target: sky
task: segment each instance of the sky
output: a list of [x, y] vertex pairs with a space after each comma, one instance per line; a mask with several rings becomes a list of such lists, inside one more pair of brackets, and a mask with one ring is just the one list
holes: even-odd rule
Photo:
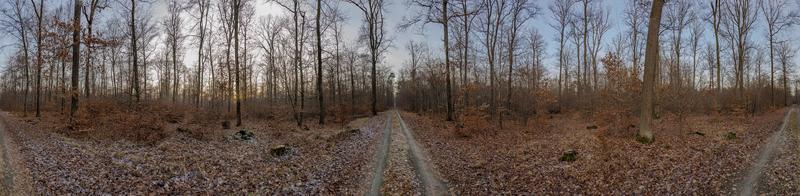
[[[391, 39], [391, 45], [382, 62], [398, 73], [410, 56], [405, 48], [409, 41], [413, 40], [418, 42], [427, 43], [432, 54], [440, 57], [444, 56], [442, 29], [441, 25], [435, 24], [429, 24], [424, 26], [418, 25], [404, 31], [398, 28], [405, 18], [412, 17], [419, 13], [416, 7], [412, 6], [405, 0], [387, 0], [386, 17], [386, 31]], [[555, 33], [549, 25], [550, 19], [547, 7], [554, 0], [541, 0], [536, 2], [541, 14], [528, 22], [527, 27], [538, 29], [548, 43], [548, 54], [555, 54], [557, 49], [555, 43]], [[343, 38], [353, 45], [359, 33], [358, 30], [362, 24], [363, 15], [357, 8], [350, 4], [343, 2], [338, 2], [346, 16]], [[274, 3], [263, 0], [256, 0], [256, 17], [271, 15], [289, 15], [288, 11]], [[627, 0], [604, 0], [603, 6], [609, 10], [612, 18], [621, 17], [624, 10], [622, 2]], [[166, 16], [167, 0], [157, 0], [152, 6], [154, 18], [158, 18]], [[186, 65], [193, 66], [197, 63], [196, 52], [188, 52], [183, 57]], [[607, 33], [607, 39], [617, 34], [618, 24], [612, 24], [613, 28]], [[553, 58], [546, 58], [545, 63], [549, 65], [555, 66]], [[189, 45], [188, 50], [195, 49]], [[479, 46], [475, 42], [473, 46]]]
[[[396, 72], [402, 68], [409, 57], [405, 47], [410, 40], [421, 41], [428, 44], [431, 52], [434, 56], [443, 56], [442, 41], [442, 29], [440, 24], [428, 24], [421, 30], [419, 25], [406, 31], [399, 30], [397, 26], [406, 18], [418, 13], [415, 7], [409, 5], [406, 0], [387, 0], [388, 4], [386, 15], [386, 30], [391, 40], [391, 45], [384, 58], [384, 63], [389, 66]], [[553, 0], [540, 0], [535, 2], [540, 9], [540, 15], [527, 22], [525, 32], [533, 28], [537, 29], [544, 37], [547, 42], [545, 64], [551, 70], [557, 69], [556, 60], [557, 46], [555, 29], [548, 25], [551, 21], [550, 13], [547, 7]], [[598, 5], [608, 10], [610, 15], [612, 28], [606, 33], [602, 47], [606, 48], [614, 37], [624, 28], [623, 18], [624, 8], [628, 0], [602, 0]], [[344, 39], [350, 44], [354, 44], [358, 34], [358, 30], [362, 23], [362, 16], [360, 11], [350, 4], [343, 2], [338, 2], [347, 17], [344, 27]], [[264, 0], [256, 0], [256, 17], [271, 15], [283, 15], [290, 14], [284, 8]], [[166, 7], [169, 0], [154, 0], [151, 6], [146, 7], [152, 15], [154, 21], [158, 21], [167, 14]], [[190, 67], [196, 66], [196, 46], [190, 45], [193, 41], [185, 41], [185, 54], [182, 58], [185, 64]], [[12, 47], [2, 47], [0, 51], [0, 65], [5, 65], [9, 56], [16, 50]], [[755, 42], [762, 43], [764, 38], [761, 28], [757, 26], [752, 38]], [[3, 45], [13, 44], [16, 40], [11, 39], [7, 36], [1, 36], [0, 41]], [[119, 14], [117, 10], [105, 10], [102, 15]], [[184, 14], [186, 26], [191, 22], [188, 15]], [[187, 26], [184, 33], [191, 33]], [[706, 29], [706, 36], [710, 36], [710, 31]], [[481, 48], [480, 44], [476, 43], [472, 45]], [[119, 2], [111, 0], [111, 5]], [[157, 44], [163, 43], [156, 40]], [[70, 2], [64, 1], [65, 5]]]

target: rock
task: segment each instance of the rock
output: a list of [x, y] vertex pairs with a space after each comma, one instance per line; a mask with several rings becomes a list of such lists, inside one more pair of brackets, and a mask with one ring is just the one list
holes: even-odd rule
[[270, 153], [272, 156], [279, 157], [287, 155], [291, 153], [292, 151], [292, 149], [291, 148], [284, 145], [279, 145], [270, 149]]
[[589, 125], [591, 126], [587, 126], [586, 129], [591, 130], [596, 129], [599, 127], [595, 125]]
[[732, 132], [727, 132], [729, 133], [725, 134], [725, 138], [728, 140], [738, 139], [737, 138], [737, 137], [736, 133]]
[[360, 132], [361, 130], [357, 128], [353, 128], [355, 129], [350, 129], [349, 132], [353, 134]]
[[242, 129], [234, 134], [234, 139], [245, 141], [248, 141], [254, 139], [254, 134], [251, 132], [247, 130]]
[[562, 154], [560, 161], [565, 162], [572, 162], [576, 160], [577, 159], [577, 155], [578, 153], [573, 149], [571, 149]]
[[230, 121], [225, 120], [227, 121], [222, 121], [222, 125], [223, 129], [230, 129]]

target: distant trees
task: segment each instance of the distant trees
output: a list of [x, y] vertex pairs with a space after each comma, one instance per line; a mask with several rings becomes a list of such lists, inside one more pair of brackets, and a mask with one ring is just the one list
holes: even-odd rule
[[93, 68], [92, 64], [94, 61], [89, 58], [94, 58], [93, 51], [93, 43], [96, 42], [93, 37], [94, 33], [93, 29], [93, 25], [96, 14], [106, 5], [100, 5], [105, 3], [100, 0], [90, 0], [88, 8], [88, 11], [83, 11], [84, 16], [87, 21], [87, 30], [85, 43], [87, 47], [86, 63], [85, 74], [85, 85], [84, 89], [85, 93], [85, 97], [89, 97], [91, 93], [90, 77], [91, 73], [91, 69]]
[[28, 111], [28, 100], [30, 88], [29, 53], [29, 46], [27, 26], [26, 4], [27, 0], [7, 0], [7, 5], [2, 12], [4, 16], [3, 24], [3, 28], [6, 33], [11, 35], [16, 38], [20, 43], [21, 48], [20, 48], [22, 56], [21, 59], [23, 67], [24, 82], [23, 93], [23, 115], [26, 116]]
[[412, 0], [412, 4], [424, 10], [423, 12], [418, 14], [404, 24], [401, 25], [401, 28], [407, 28], [412, 25], [418, 23], [422, 23], [422, 26], [429, 23], [436, 23], [442, 25], [443, 33], [442, 32], [443, 38], [444, 62], [446, 82], [446, 105], [447, 109], [446, 116], [447, 121], [454, 121], [454, 107], [451, 83], [450, 62], [450, 38], [449, 40], [450, 33], [449, 28], [450, 20], [454, 17], [449, 15], [450, 10], [448, 8], [449, 0], [434, 1]]
[[[506, 102], [506, 108], [510, 110], [512, 107], [512, 95], [513, 91], [512, 86], [513, 80], [513, 72], [515, 64], [515, 56], [518, 56], [515, 52], [518, 44], [518, 35], [526, 22], [536, 16], [539, 12], [538, 7], [526, 0], [519, 0], [512, 3], [510, 8], [509, 21], [506, 34], [507, 36], [508, 68], [507, 93]], [[499, 113], [500, 123], [502, 128], [502, 113]]]
[[[566, 63], [567, 53], [566, 55], [565, 47], [567, 40], [567, 31], [571, 22], [572, 24], [573, 17], [572, 13], [572, 8], [577, 2], [573, 0], [564, 0], [562, 1], [556, 1], [548, 7], [551, 13], [552, 18], [554, 22], [550, 24], [558, 33], [557, 39], [559, 44], [558, 57], [558, 66], [559, 68], [557, 94], [559, 109], [563, 102], [562, 98], [563, 89], [569, 79], [569, 70]], [[633, 40], [636, 40], [635, 34]]]
[[784, 0], [763, 0], [759, 4], [761, 12], [764, 16], [767, 32], [766, 36], [768, 41], [770, 72], [770, 100], [771, 104], [775, 105], [775, 67], [774, 63], [775, 57], [775, 45], [785, 41], [779, 40], [778, 35], [784, 30], [789, 28], [795, 24], [799, 16], [794, 12], [787, 12], [786, 9], [790, 4]]
[[367, 38], [369, 53], [370, 51], [371, 75], [371, 95], [372, 99], [371, 106], [371, 112], [373, 116], [377, 114], [377, 79], [376, 77], [377, 73], [376, 68], [379, 60], [389, 41], [384, 30], [384, 18], [385, 4], [384, 0], [344, 0], [353, 5], [359, 9], [363, 15], [364, 23], [365, 21], [364, 28], [366, 32], [362, 32]]
[[183, 21], [181, 14], [184, 10], [182, 1], [178, 0], [174, 0], [169, 2], [167, 7], [168, 13], [167, 17], [162, 21], [163, 27], [166, 37], [166, 41], [169, 48], [171, 59], [170, 63], [172, 66], [172, 91], [171, 95], [173, 103], [177, 101], [180, 77], [179, 79], [179, 65], [178, 56], [179, 50], [182, 44], [183, 37], [182, 31], [183, 25]]
[[744, 99], [745, 66], [749, 48], [748, 46], [750, 35], [754, 27], [757, 16], [758, 7], [753, 0], [734, 0], [725, 5], [725, 10], [729, 14], [728, 21], [724, 23], [726, 26], [726, 32], [732, 41], [732, 43], [735, 47], [734, 54], [736, 60], [734, 68], [735, 86], [738, 99]]
[[204, 46], [206, 41], [206, 37], [209, 26], [209, 12], [211, 3], [210, 0], [193, 0], [192, 2], [195, 7], [197, 16], [197, 35], [196, 35], [198, 42], [197, 72], [196, 87], [196, 98], [195, 102], [196, 106], [200, 106], [203, 94], [203, 81], [204, 77], [205, 65], [204, 50], [205, 50]]
[[[615, 116], [619, 122], [647, 112], [655, 119], [666, 113], [705, 112], [733, 112], [747, 109], [756, 112], [765, 106], [789, 105], [792, 94], [795, 42], [784, 32], [795, 25], [796, 14], [785, 0], [752, 0], [712, 1], [702, 4], [683, 0], [663, 1], [664, 22], [660, 21], [656, 57], [648, 49], [650, 76], [641, 72], [646, 26], [650, 27], [648, 12], [657, 1], [628, 0], [624, 12], [617, 16], [606, 7], [611, 1], [587, 0], [548, 1], [548, 13], [540, 20], [535, 17], [540, 11], [535, 1], [471, 0], [422, 1], [410, 0], [412, 12], [399, 26], [428, 32], [427, 24], [436, 24], [442, 40], [440, 49], [430, 50], [430, 38], [421, 40], [413, 35], [398, 49], [409, 55], [391, 54], [390, 61], [383, 61], [388, 52], [394, 52], [386, 29], [385, 12], [390, 3], [380, 0], [345, 0], [361, 17], [350, 20], [336, 2], [297, 0], [252, 1], [244, 0], [207, 0], [165, 1], [167, 13], [156, 17], [149, 13], [158, 3], [140, 0], [122, 1], [89, 0], [85, 1], [4, 0], [0, 29], [13, 43], [8, 60], [0, 69], [0, 95], [4, 109], [26, 112], [35, 108], [39, 117], [53, 111], [75, 114], [95, 100], [119, 100], [133, 107], [153, 101], [168, 101], [174, 104], [188, 103], [200, 109], [222, 112], [221, 118], [236, 119], [238, 125], [248, 118], [272, 117], [290, 109], [297, 126], [304, 129], [304, 118], [317, 118], [321, 124], [378, 112], [393, 105], [395, 95], [398, 107], [421, 113], [430, 112], [456, 122], [459, 127], [470, 126], [468, 121], [484, 121], [502, 128], [505, 123], [530, 122], [540, 110], [554, 115], [564, 112], [581, 112], [589, 116]], [[283, 7], [288, 13], [284, 15], [256, 13], [257, 7], [266, 5]], [[363, 21], [355, 40], [348, 34], [351, 20]], [[640, 108], [639, 99], [655, 102], [648, 112]], [[405, 59], [404, 66], [391, 64], [399, 58]], [[541, 23], [548, 23], [551, 28], [538, 28]], [[610, 40], [607, 32], [617, 32]], [[766, 71], [767, 56], [771, 67]], [[85, 97], [79, 106], [78, 96]]]

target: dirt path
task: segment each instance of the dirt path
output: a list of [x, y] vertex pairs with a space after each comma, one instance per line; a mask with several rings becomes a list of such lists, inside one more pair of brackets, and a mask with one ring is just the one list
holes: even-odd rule
[[797, 108], [792, 107], [787, 113], [784, 118], [781, 126], [779, 130], [775, 132], [767, 139], [766, 143], [760, 150], [755, 163], [747, 172], [744, 178], [739, 185], [741, 191], [738, 195], [748, 196], [750, 195], [754, 195], [758, 187], [757, 186], [764, 171], [769, 165], [775, 155], [778, 148], [784, 144], [786, 139], [786, 128], [790, 120], [798, 120], [790, 118]]
[[376, 164], [373, 171], [372, 176], [371, 185], [369, 191], [367, 195], [374, 196], [380, 195], [380, 190], [383, 183], [384, 171], [386, 167], [387, 163], [387, 157], [389, 149], [389, 144], [391, 140], [391, 126], [392, 119], [390, 114], [387, 115], [386, 125], [381, 137], [381, 141], [378, 147], [378, 152], [376, 155]]
[[430, 164], [424, 150], [420, 147], [400, 115], [398, 111], [387, 111], [387, 116], [386, 125], [376, 157], [375, 166], [373, 171], [370, 189], [367, 195], [380, 195], [387, 193], [406, 195], [447, 195], [447, 189], [444, 183], [438, 178]]
[[394, 112], [399, 120], [402, 130], [408, 141], [408, 145], [410, 150], [409, 157], [412, 161], [416, 170], [417, 175], [421, 180], [426, 195], [444, 195], [448, 194], [448, 190], [445, 184], [435, 173], [430, 163], [430, 159], [421, 148], [416, 141], [400, 115], [398, 111]]
[[0, 164], [2, 164], [0, 167], [0, 173], [2, 173], [2, 181], [0, 191], [4, 193], [4, 195], [10, 195], [14, 193], [14, 175], [15, 173], [11, 164], [10, 158], [9, 154], [7, 150], [6, 135], [5, 125], [3, 123], [1, 119], [0, 121]]

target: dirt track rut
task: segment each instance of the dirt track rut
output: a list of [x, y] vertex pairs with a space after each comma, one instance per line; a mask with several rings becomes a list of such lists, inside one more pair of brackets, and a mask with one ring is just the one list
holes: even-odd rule
[[431, 165], [428, 157], [424, 151], [414, 138], [413, 134], [403, 120], [398, 111], [393, 110], [385, 113], [387, 117], [386, 127], [381, 138], [381, 143], [376, 154], [375, 169], [372, 174], [370, 189], [367, 195], [381, 195], [386, 193], [407, 195], [409, 194], [416, 195], [420, 194], [427, 195], [448, 195], [448, 190], [443, 180], [440, 179]]

